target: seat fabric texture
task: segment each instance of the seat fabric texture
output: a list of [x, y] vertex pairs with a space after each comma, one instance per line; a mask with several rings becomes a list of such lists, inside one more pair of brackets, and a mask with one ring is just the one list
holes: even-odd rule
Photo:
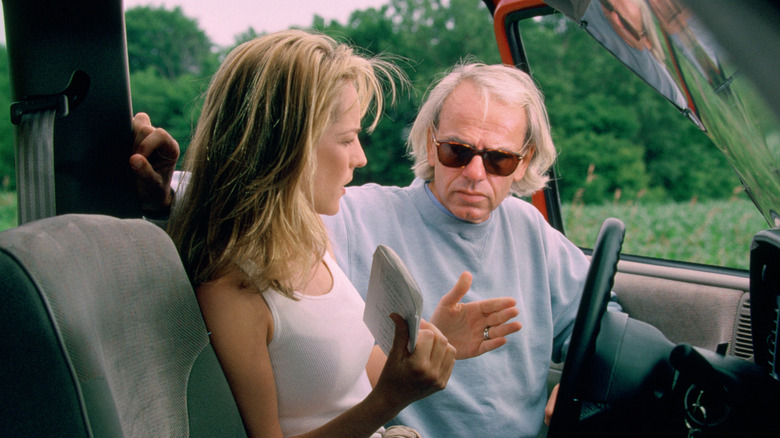
[[[0, 233], [0, 319], [10, 333], [0, 341], [3, 358], [0, 367], [1, 412], [0, 429], [15, 436], [190, 437], [191, 421], [188, 409], [198, 409], [194, 414], [198, 431], [221, 430], [223, 436], [244, 436], [237, 409], [215, 357], [193, 291], [173, 242], [161, 228], [145, 220], [70, 214], [40, 220]], [[202, 381], [191, 383], [194, 366]]]

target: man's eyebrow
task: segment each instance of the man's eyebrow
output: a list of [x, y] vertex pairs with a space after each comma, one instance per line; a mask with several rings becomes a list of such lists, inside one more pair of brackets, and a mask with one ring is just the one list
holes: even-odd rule
[[[451, 142], [464, 144], [472, 147], [476, 149], [480, 149], [480, 147], [478, 147], [471, 142], [465, 141], [456, 136], [443, 136], [446, 138], [442, 139], [436, 138], [440, 142]], [[502, 146], [496, 147], [491, 146], [481, 148], [481, 149], [496, 150], [518, 153], [511, 148], [506, 146]], [[523, 150], [524, 146], [522, 146], [520, 150]]]

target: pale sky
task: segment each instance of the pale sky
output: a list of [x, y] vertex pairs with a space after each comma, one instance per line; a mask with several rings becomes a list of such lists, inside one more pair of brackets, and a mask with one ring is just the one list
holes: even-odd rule
[[[124, 8], [127, 9], [138, 5], [161, 6], [171, 9], [176, 6], [180, 6], [186, 16], [197, 20], [201, 29], [205, 31], [214, 43], [220, 46], [231, 46], [234, 42], [234, 36], [252, 27], [259, 33], [285, 29], [291, 26], [310, 26], [315, 13], [328, 20], [336, 20], [344, 24], [352, 11], [372, 7], [377, 8], [390, 0], [323, 0], [319, 1], [307, 0], [123, 0]], [[4, 19], [0, 12], [0, 43], [5, 44], [5, 32]]]

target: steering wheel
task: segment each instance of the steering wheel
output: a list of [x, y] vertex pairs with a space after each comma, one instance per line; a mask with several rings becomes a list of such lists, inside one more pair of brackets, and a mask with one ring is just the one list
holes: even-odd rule
[[587, 275], [581, 300], [574, 326], [567, 355], [562, 373], [556, 401], [548, 432], [548, 438], [576, 436], [576, 430], [580, 415], [579, 385], [583, 378], [585, 369], [593, 356], [597, 337], [600, 329], [602, 316], [606, 310], [613, 285], [625, 231], [625, 225], [619, 219], [609, 218], [603, 222], [596, 241]]

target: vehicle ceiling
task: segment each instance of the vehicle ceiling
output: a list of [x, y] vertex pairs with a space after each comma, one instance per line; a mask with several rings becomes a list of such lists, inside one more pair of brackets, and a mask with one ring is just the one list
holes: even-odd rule
[[777, 84], [780, 59], [780, 4], [772, 0], [749, 0], [737, 2], [726, 0], [697, 1], [693, 0], [545, 0], [547, 4], [574, 20], [602, 45], [666, 98], [704, 131], [713, 142], [724, 154], [744, 184], [747, 192], [772, 228], [780, 225], [780, 88]]

